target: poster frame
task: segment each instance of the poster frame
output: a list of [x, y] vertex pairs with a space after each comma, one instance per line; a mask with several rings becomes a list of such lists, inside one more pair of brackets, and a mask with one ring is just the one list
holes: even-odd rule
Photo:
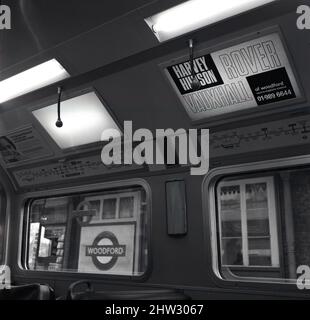
[[242, 118], [251, 118], [257, 116], [261, 117], [262, 116], [274, 113], [279, 113], [287, 111], [287, 107], [300, 104], [307, 101], [304, 88], [301, 82], [291, 53], [288, 47], [287, 42], [279, 25], [273, 25], [275, 26], [260, 29], [259, 31], [253, 31], [223, 42], [210, 46], [206, 46], [206, 43], [198, 44], [198, 47], [195, 53], [195, 57], [214, 53], [218, 51], [227, 49], [234, 46], [239, 45], [245, 42], [253, 40], [276, 33], [280, 39], [297, 85], [300, 92], [300, 96], [292, 99], [279, 101], [261, 106], [257, 106], [243, 110], [234, 111], [195, 120], [191, 118], [187, 111], [187, 105], [172, 78], [166, 68], [172, 65], [177, 64], [189, 59], [188, 55], [183, 51], [176, 56], [158, 64], [162, 74], [180, 103], [185, 115], [192, 125], [193, 127], [204, 126], [212, 127], [215, 123], [230, 122], [236, 121]]

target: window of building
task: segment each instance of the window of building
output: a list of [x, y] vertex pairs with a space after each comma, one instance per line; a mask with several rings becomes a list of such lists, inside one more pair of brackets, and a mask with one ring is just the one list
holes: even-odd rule
[[222, 263], [226, 266], [256, 266], [279, 267], [279, 256], [277, 230], [275, 214], [275, 199], [273, 177], [266, 177], [258, 179], [238, 180], [221, 183], [218, 189], [218, 201], [220, 220], [221, 222], [220, 227], [222, 255]]
[[141, 187], [133, 187], [124, 189], [106, 190], [99, 192], [56, 197], [35, 199], [31, 200], [28, 206], [27, 227], [27, 249], [25, 253], [25, 267], [30, 270], [99, 273], [111, 275], [140, 276], [146, 271], [148, 252], [148, 199], [145, 190]]
[[223, 278], [230, 280], [254, 279], [260, 281], [282, 281], [296, 283], [298, 266], [305, 265], [310, 266], [310, 168], [297, 168], [273, 170], [268, 172], [229, 176], [217, 180], [211, 193], [216, 215], [213, 224], [217, 228], [216, 237], [215, 261], [220, 273]]

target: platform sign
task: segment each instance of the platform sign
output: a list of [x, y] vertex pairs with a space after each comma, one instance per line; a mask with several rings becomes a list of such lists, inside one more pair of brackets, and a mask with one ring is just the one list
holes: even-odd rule
[[134, 271], [135, 251], [136, 224], [133, 222], [121, 223], [83, 226], [81, 230], [78, 272], [101, 272], [107, 274], [133, 275]]
[[272, 104], [280, 102], [293, 100], [302, 96], [280, 37], [277, 33], [272, 33], [213, 53], [197, 56], [194, 61], [194, 71], [201, 85], [199, 89], [193, 90], [191, 86], [191, 68], [188, 60], [166, 66], [165, 72], [182, 102], [187, 112], [192, 120], [198, 120], [233, 112]]

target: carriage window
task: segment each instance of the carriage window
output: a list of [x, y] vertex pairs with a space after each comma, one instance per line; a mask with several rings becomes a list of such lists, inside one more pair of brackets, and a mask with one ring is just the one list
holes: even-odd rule
[[217, 221], [218, 235], [218, 250], [220, 265], [220, 270], [222, 277], [231, 280], [235, 280], [247, 278], [253, 278], [264, 281], [281, 280], [296, 282], [298, 266], [305, 265], [310, 266], [310, 169], [291, 169], [272, 172], [259, 176], [258, 172], [254, 177], [245, 176], [228, 177], [220, 180], [216, 186]]
[[31, 270], [52, 271], [60, 271], [96, 273], [115, 275], [140, 276], [146, 271], [148, 250], [147, 235], [147, 195], [142, 187], [120, 190], [112, 190], [88, 194], [82, 194], [60, 197], [33, 200], [29, 206], [29, 216], [26, 261], [26, 267]]

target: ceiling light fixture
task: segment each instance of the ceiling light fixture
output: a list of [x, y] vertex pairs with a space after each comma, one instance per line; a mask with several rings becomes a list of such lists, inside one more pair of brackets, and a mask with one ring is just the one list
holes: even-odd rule
[[145, 20], [160, 42], [162, 42], [198, 29], [206, 26], [264, 5], [279, 0], [217, 0], [213, 1], [201, 0], [191, 0], [154, 15], [146, 19]]
[[70, 76], [60, 63], [56, 59], [52, 59], [22, 72], [4, 80], [0, 81], [0, 103], [7, 101], [22, 95], [59, 81]]

